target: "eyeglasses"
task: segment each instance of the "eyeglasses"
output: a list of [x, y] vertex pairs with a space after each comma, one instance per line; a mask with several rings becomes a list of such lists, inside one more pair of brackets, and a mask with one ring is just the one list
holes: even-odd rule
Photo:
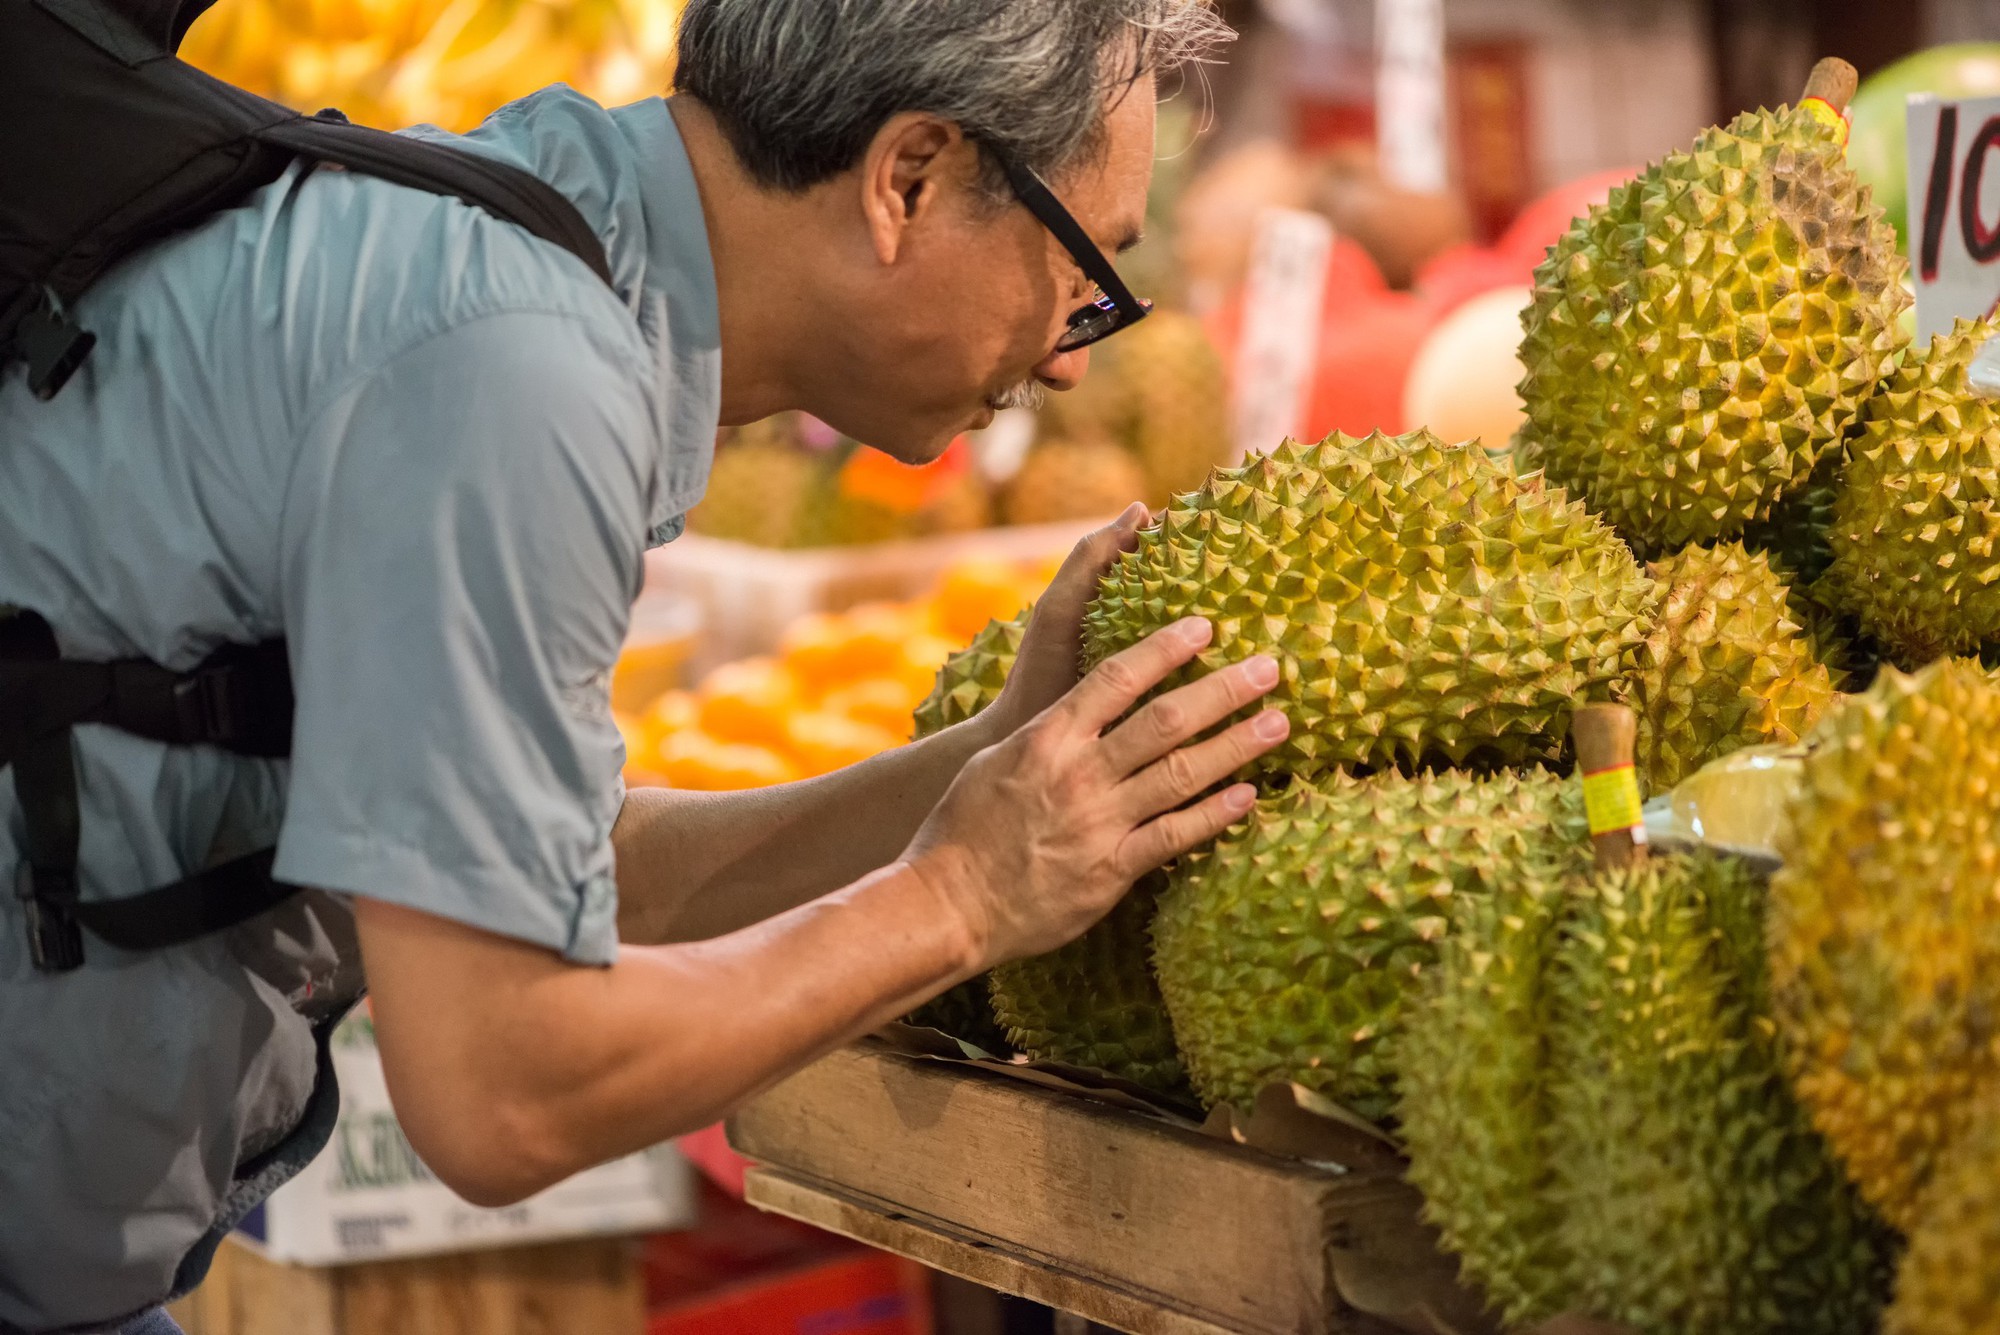
[[1098, 289], [1098, 299], [1071, 314], [1066, 331], [1056, 344], [1055, 351], [1065, 353], [1089, 346], [1145, 318], [1154, 303], [1134, 296], [1082, 227], [1034, 172], [987, 148], [1002, 168], [1017, 199], [1054, 235]]

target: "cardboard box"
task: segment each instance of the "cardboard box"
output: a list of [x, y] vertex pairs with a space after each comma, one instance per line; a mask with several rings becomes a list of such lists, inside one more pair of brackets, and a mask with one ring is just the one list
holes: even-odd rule
[[341, 1088], [341, 1109], [332, 1140], [319, 1157], [243, 1222], [238, 1232], [274, 1260], [319, 1265], [434, 1254], [595, 1235], [646, 1233], [687, 1227], [695, 1218], [692, 1168], [671, 1144], [591, 1169], [517, 1205], [497, 1210], [470, 1206], [437, 1180], [416, 1154], [394, 1118], [370, 1019], [359, 1010], [335, 1031], [331, 1053]]

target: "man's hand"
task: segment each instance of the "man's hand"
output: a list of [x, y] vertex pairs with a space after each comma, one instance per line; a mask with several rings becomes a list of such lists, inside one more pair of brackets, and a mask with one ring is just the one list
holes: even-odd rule
[[1037, 601], [1030, 628], [1000, 698], [979, 716], [989, 742], [1000, 742], [1062, 698], [1078, 683], [1081, 653], [1081, 625], [1086, 608], [1098, 592], [1100, 581], [1120, 556], [1136, 547], [1139, 531], [1151, 518], [1146, 506], [1136, 502], [1113, 523], [1086, 536], [1074, 548], [1043, 596]]
[[970, 761], [910, 846], [905, 861], [959, 915], [988, 965], [1053, 949], [1074, 938], [1102, 917], [1140, 876], [1217, 835], [1249, 810], [1257, 796], [1251, 784], [1237, 784], [1195, 802], [1200, 795], [1288, 737], [1286, 716], [1270, 709], [1190, 746], [1193, 739], [1267, 693], [1279, 681], [1276, 661], [1259, 655], [1162, 696], [1125, 718], [1137, 700], [1206, 647], [1214, 631], [1206, 620], [1191, 619], [1172, 625], [1100, 665], [1075, 689], [1003, 742]]

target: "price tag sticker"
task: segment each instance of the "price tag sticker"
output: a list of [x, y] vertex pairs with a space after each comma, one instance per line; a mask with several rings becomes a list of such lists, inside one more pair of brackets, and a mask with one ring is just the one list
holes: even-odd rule
[[1592, 836], [1630, 830], [1638, 834], [1643, 832], [1643, 810], [1634, 766], [1629, 764], [1584, 774], [1583, 783], [1587, 819]]

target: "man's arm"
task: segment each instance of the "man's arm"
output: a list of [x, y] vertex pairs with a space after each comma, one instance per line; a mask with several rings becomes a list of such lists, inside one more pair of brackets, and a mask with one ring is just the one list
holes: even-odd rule
[[648, 944], [708, 939], [756, 923], [844, 886], [896, 859], [965, 764], [979, 751], [1004, 739], [1076, 685], [1082, 613], [1107, 568], [1134, 543], [1148, 512], [1137, 504], [1118, 520], [1080, 541], [1042, 598], [1005, 693], [991, 708], [967, 723], [823, 777], [769, 789], [715, 794], [646, 789], [630, 792], [614, 833], [620, 900], [620, 936], [625, 943]]
[[516, 1201], [581, 1169], [701, 1126], [786, 1073], [992, 964], [1052, 949], [1089, 928], [1143, 873], [1214, 836], [1249, 810], [1255, 791], [1245, 783], [1193, 800], [1284, 738], [1283, 716], [1267, 711], [1202, 742], [1189, 741], [1275, 686], [1276, 664], [1261, 658], [1200, 679], [1126, 716], [1135, 701], [1201, 650], [1213, 632], [1201, 621], [1170, 628], [1104, 664], [1057, 705], [970, 762], [897, 861], [832, 894], [710, 942], [624, 949], [609, 969], [578, 968], [546, 951], [395, 905], [358, 898], [357, 913], [390, 1093], [411, 1143], [443, 1181], [477, 1204]]

